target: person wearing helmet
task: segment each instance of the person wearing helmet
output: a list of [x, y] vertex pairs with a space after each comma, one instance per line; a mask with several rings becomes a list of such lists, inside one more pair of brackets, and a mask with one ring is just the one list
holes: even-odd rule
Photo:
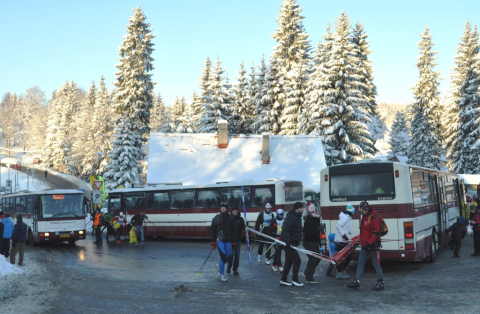
[[364, 267], [369, 255], [371, 256], [372, 262], [376, 272], [377, 278], [377, 283], [371, 290], [378, 291], [384, 289], [383, 273], [380, 264], [379, 246], [380, 224], [377, 213], [373, 208], [369, 206], [368, 202], [365, 201], [360, 203], [358, 211], [362, 216], [360, 224], [360, 243], [361, 247], [355, 278], [353, 282], [347, 284], [346, 287], [351, 288], [360, 288], [360, 279], [363, 273]]
[[[268, 202], [265, 206], [265, 210], [259, 213], [255, 225], [255, 230], [260, 232], [264, 234], [268, 234], [270, 223], [274, 217], [272, 211], [271, 213], [272, 207]], [[262, 254], [263, 254], [264, 242], [259, 242], [258, 249], [258, 256], [257, 261], [260, 261]], [[266, 257], [265, 264], [270, 265], [271, 254], [271, 250], [266, 251]], [[268, 239], [261, 237], [257, 240], [265, 241]]]
[[[271, 220], [269, 228], [269, 235], [276, 238], [278, 241], [280, 238], [284, 221], [284, 210], [279, 208], [276, 212], [276, 217]], [[281, 274], [283, 270], [281, 255], [282, 249], [283, 247], [280, 245], [274, 245], [275, 250], [273, 262], [271, 269], [273, 271], [277, 271]]]
[[212, 246], [212, 250], [218, 248], [219, 253], [220, 257], [219, 259], [219, 263], [215, 265], [219, 276], [222, 282], [228, 282], [224, 275], [225, 265], [228, 261], [230, 255], [231, 249], [231, 243], [233, 227], [233, 217], [228, 212], [228, 206], [225, 202], [220, 205], [220, 213], [215, 216], [212, 220], [210, 231]]

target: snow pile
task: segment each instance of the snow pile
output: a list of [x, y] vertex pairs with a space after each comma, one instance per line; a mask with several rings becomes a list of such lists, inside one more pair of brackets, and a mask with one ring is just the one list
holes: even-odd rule
[[9, 274], [16, 273], [24, 271], [23, 270], [16, 266], [11, 264], [10, 263], [3, 255], [0, 255], [0, 277], [3, 277]]

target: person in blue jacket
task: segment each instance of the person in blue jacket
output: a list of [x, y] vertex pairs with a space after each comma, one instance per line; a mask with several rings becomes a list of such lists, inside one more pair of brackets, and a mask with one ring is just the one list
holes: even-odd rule
[[10, 218], [10, 213], [5, 213], [5, 217], [3, 218], [2, 222], [4, 226], [3, 237], [2, 246], [0, 254], [5, 256], [5, 258], [9, 258], [10, 246], [10, 242], [11, 236], [13, 232], [13, 227], [14, 227], [13, 223]]
[[22, 215], [16, 215], [16, 223], [13, 230], [12, 239], [12, 249], [10, 253], [10, 263], [15, 265], [15, 257], [17, 252], [19, 252], [19, 261], [18, 265], [21, 266], [23, 265], [24, 252], [27, 235], [28, 227], [23, 221]]

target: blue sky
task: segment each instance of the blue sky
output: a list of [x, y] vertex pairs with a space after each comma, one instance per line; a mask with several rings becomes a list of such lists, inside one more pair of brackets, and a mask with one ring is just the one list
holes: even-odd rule
[[[85, 90], [103, 74], [110, 89], [115, 78], [116, 65], [119, 59], [118, 50], [133, 8], [140, 5], [156, 36], [155, 42], [153, 79], [157, 84], [154, 91], [161, 93], [167, 105], [171, 105], [176, 95], [183, 96], [188, 100], [194, 90], [198, 91], [198, 81], [206, 56], [215, 59], [219, 55], [231, 81], [238, 75], [239, 64], [243, 60], [248, 70], [253, 62], [258, 65], [264, 53], [268, 60], [275, 42], [271, 36], [278, 25], [276, 21], [279, 12], [281, 0], [213, 0], [89, 1], [38, 1], [34, 0], [14, 1], [0, 0], [0, 40], [3, 44], [0, 50], [0, 97], [6, 92], [24, 93], [31, 86], [38, 85], [48, 97], [66, 81], [72, 80]], [[438, 58], [436, 70], [440, 72], [442, 97], [447, 90], [457, 44], [468, 19], [473, 25], [479, 23], [480, 1], [466, 0], [449, 1], [445, 0], [397, 1], [352, 1], [298, 0], [299, 5], [303, 7], [304, 25], [312, 45], [316, 47], [330, 21], [332, 25], [343, 9], [354, 23], [360, 20], [369, 36], [372, 52], [371, 56], [379, 102], [404, 103], [412, 101], [412, 88], [419, 78], [415, 63], [418, 53], [417, 44], [426, 25], [430, 28]]]

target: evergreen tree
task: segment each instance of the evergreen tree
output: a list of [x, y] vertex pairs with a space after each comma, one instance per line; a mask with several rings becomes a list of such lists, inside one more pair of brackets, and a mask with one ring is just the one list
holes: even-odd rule
[[467, 20], [460, 42], [457, 46], [457, 53], [455, 59], [450, 81], [451, 85], [445, 102], [443, 118], [444, 122], [442, 125], [447, 161], [447, 165], [450, 171], [454, 172], [458, 169], [464, 168], [461, 155], [459, 151], [465, 140], [461, 135], [466, 135], [465, 130], [460, 130], [465, 122], [465, 109], [460, 105], [465, 103], [462, 99], [465, 95], [463, 94], [466, 90], [463, 85], [467, 82], [467, 72], [474, 70], [474, 64], [478, 57], [479, 46], [478, 41], [478, 34], [476, 29], [472, 30], [470, 23]]
[[[232, 98], [229, 92], [230, 85], [226, 81], [227, 79], [224, 75], [225, 69], [221, 65], [219, 56], [212, 72], [209, 84], [207, 90], [207, 96], [201, 97], [203, 98], [205, 111], [200, 121], [201, 125], [198, 132], [207, 133], [216, 133], [218, 129], [218, 121], [222, 119], [223, 120], [230, 121], [232, 114]], [[232, 127], [232, 123], [228, 123], [228, 131], [231, 135], [235, 131]]]
[[325, 148], [327, 165], [356, 162], [364, 157], [367, 153], [364, 148], [373, 146], [366, 123], [370, 121], [368, 114], [364, 108], [366, 101], [361, 94], [363, 83], [358, 79], [357, 59], [353, 50], [354, 46], [350, 41], [351, 30], [350, 21], [342, 11], [340, 17], [335, 21], [336, 29], [333, 39], [333, 46], [323, 70], [323, 76], [325, 80], [321, 82], [322, 90], [322, 106], [319, 113], [323, 118], [321, 122], [321, 134]]
[[401, 110], [398, 110], [395, 115], [395, 119], [391, 127], [390, 134], [390, 138], [389, 143], [391, 150], [389, 154], [391, 157], [396, 156], [407, 156], [408, 149], [410, 145], [409, 129], [407, 125], [405, 116], [405, 112]]
[[[91, 156], [92, 159], [98, 161], [98, 162], [98, 168], [94, 162], [94, 169], [97, 169], [95, 175], [99, 175], [105, 172], [105, 169], [108, 163], [107, 154], [112, 148], [111, 143], [114, 124], [116, 117], [115, 111], [112, 107], [112, 96], [108, 91], [105, 84], [105, 80], [102, 74], [99, 84], [99, 90], [95, 101], [92, 127], [94, 136], [94, 145], [92, 151], [96, 156]], [[98, 153], [100, 153], [100, 161], [97, 160], [99, 159]]]
[[279, 133], [281, 129], [280, 118], [280, 114], [283, 108], [282, 103], [284, 103], [284, 97], [285, 95], [283, 91], [282, 86], [278, 80], [280, 76], [278, 75], [279, 69], [276, 59], [272, 59], [270, 65], [266, 74], [265, 79], [260, 91], [261, 99], [257, 99], [257, 104], [256, 111], [257, 117], [258, 133], [268, 132], [272, 135], [275, 135]]
[[410, 109], [413, 119], [411, 123], [411, 145], [408, 153], [409, 163], [420, 166], [436, 169], [441, 169], [442, 165], [441, 155], [442, 151], [441, 143], [437, 134], [436, 109], [438, 105], [438, 73], [433, 70], [436, 63], [434, 62], [436, 53], [432, 52], [433, 44], [427, 26], [421, 36], [421, 40], [418, 44], [420, 55], [417, 59], [416, 65], [419, 70], [419, 79], [413, 89], [415, 100]]
[[243, 60], [240, 65], [239, 76], [236, 83], [233, 87], [232, 92], [234, 96], [234, 103], [233, 107], [236, 112], [238, 116], [238, 121], [234, 121], [232, 127], [235, 129], [234, 134], [248, 134], [251, 123], [253, 112], [251, 111], [250, 100], [248, 94], [248, 90], [249, 88], [247, 79], [245, 75], [246, 73]]
[[[280, 84], [280, 90], [276, 91], [269, 91], [276, 94], [282, 93], [284, 95], [277, 95], [272, 109], [271, 117], [281, 117], [277, 121], [279, 124], [279, 130], [274, 132], [279, 134], [282, 122], [287, 124], [281, 134], [295, 134], [299, 131], [297, 125], [299, 112], [302, 113], [305, 90], [305, 81], [308, 69], [310, 44], [309, 45], [308, 35], [305, 31], [301, 14], [302, 8], [300, 8], [296, 0], [283, 0], [281, 6], [277, 20], [279, 26], [272, 36], [278, 44], [273, 49], [274, 51], [271, 57], [270, 63], [275, 65], [275, 69], [271, 68], [270, 75], [275, 74], [270, 80]], [[273, 122], [269, 124], [273, 127]]]
[[254, 89], [255, 94], [252, 99], [255, 105], [254, 114], [254, 120], [252, 124], [252, 132], [257, 135], [260, 131], [260, 127], [264, 124], [265, 118], [265, 114], [270, 111], [268, 107], [269, 103], [262, 100], [266, 94], [267, 90], [264, 88], [266, 75], [267, 75], [267, 69], [264, 56], [263, 56], [260, 63], [258, 75], [257, 73], [256, 78], [255, 91]]
[[153, 46], [152, 40], [155, 36], [151, 34], [150, 23], [146, 23], [146, 17], [139, 6], [133, 11], [133, 15], [129, 20], [127, 27], [127, 33], [119, 49], [120, 63], [116, 66], [119, 70], [116, 74], [117, 80], [115, 84], [117, 90], [114, 100], [114, 107], [118, 118], [116, 119], [112, 145], [112, 150], [108, 153], [109, 162], [106, 168], [107, 171], [104, 176], [107, 190], [111, 190], [121, 185], [128, 187], [140, 184], [140, 176], [143, 167], [138, 163], [145, 157], [142, 147], [150, 130], [150, 112], [153, 105], [153, 88], [154, 84], [149, 73], [153, 70], [152, 58]]
[[150, 123], [150, 127], [152, 132], [159, 132], [160, 129], [164, 122], [165, 118], [165, 105], [163, 101], [163, 99], [160, 93], [154, 98], [154, 103], [153, 105]]
[[252, 63], [249, 76], [248, 83], [247, 95], [248, 109], [251, 115], [249, 122], [247, 126], [248, 133], [255, 133], [255, 123], [257, 118], [255, 114], [256, 106], [256, 100], [255, 96], [256, 96], [260, 89], [258, 84], [257, 75], [254, 63]]
[[202, 70], [202, 74], [199, 80], [200, 86], [200, 96], [196, 97], [193, 103], [193, 120], [195, 129], [200, 130], [202, 129], [201, 124], [201, 119], [205, 112], [205, 108], [203, 104], [205, 103], [205, 99], [207, 98], [209, 93], [208, 88], [211, 78], [211, 67], [212, 67], [210, 58], [207, 56], [204, 66]]

